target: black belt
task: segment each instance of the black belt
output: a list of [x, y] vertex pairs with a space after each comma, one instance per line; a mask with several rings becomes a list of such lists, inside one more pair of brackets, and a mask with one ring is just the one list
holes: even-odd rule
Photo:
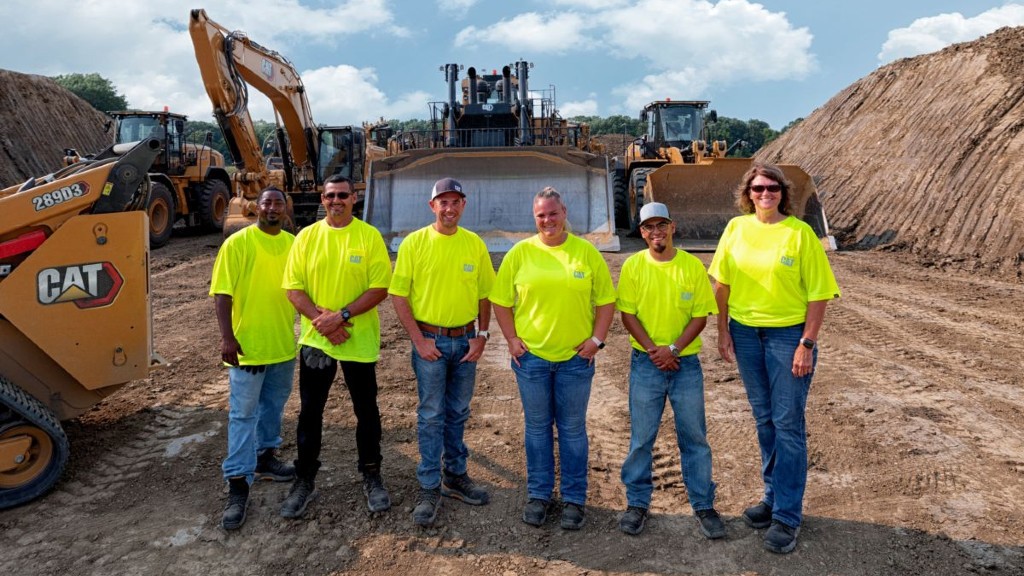
[[474, 323], [471, 322], [464, 326], [449, 328], [437, 326], [418, 321], [417, 320], [417, 325], [422, 331], [434, 334], [434, 335], [450, 337], [460, 337], [474, 331]]

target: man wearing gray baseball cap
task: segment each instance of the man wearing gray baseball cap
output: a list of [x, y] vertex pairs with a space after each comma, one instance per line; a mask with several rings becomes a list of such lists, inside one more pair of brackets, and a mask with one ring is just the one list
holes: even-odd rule
[[667, 399], [671, 403], [682, 464], [683, 479], [702, 534], [710, 540], [726, 536], [725, 526], [714, 506], [715, 484], [712, 480], [712, 454], [706, 438], [703, 375], [698, 356], [701, 346], [700, 332], [705, 328], [708, 316], [719, 313], [707, 272], [698, 258], [672, 245], [675, 225], [666, 206], [660, 203], [647, 203], [640, 211], [640, 232], [648, 248], [629, 257], [621, 267], [616, 304], [632, 344], [629, 387], [631, 434], [629, 451], [620, 473], [627, 492], [627, 509], [620, 519], [620, 530], [631, 535], [638, 535], [644, 528], [652, 495], [652, 452]]
[[495, 274], [486, 245], [478, 235], [458, 225], [467, 201], [462, 185], [453, 178], [442, 178], [433, 185], [429, 205], [436, 217], [433, 223], [410, 234], [399, 246], [393, 279], [389, 290], [396, 313], [412, 341], [412, 364], [418, 387], [417, 428], [420, 457], [417, 473], [420, 489], [413, 512], [413, 520], [419, 526], [430, 526], [435, 522], [442, 495], [473, 505], [487, 505], [490, 495], [467, 474], [468, 450], [463, 439], [465, 424], [470, 415], [470, 403], [475, 386], [476, 364], [486, 345], [491, 312], [489, 297]]

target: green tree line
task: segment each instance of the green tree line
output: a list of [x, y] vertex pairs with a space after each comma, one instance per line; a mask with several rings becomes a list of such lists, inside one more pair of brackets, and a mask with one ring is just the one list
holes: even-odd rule
[[[719, 115], [717, 122], [709, 123], [708, 129], [711, 140], [725, 140], [730, 148], [730, 156], [750, 157], [768, 143], [802, 120], [797, 118], [781, 130], [774, 130], [764, 121], [752, 119], [746, 121]], [[129, 105], [123, 94], [119, 94], [111, 81], [96, 73], [84, 74], [68, 74], [55, 77], [55, 81], [88, 102], [98, 110], [104, 112], [129, 109]], [[638, 118], [621, 115], [613, 115], [608, 117], [590, 116], [576, 116], [569, 119], [573, 122], [589, 124], [592, 135], [624, 134], [631, 138], [641, 137], [645, 126]], [[213, 122], [190, 119], [186, 131], [188, 141], [202, 143], [208, 133], [212, 133], [212, 146], [223, 154], [230, 161], [231, 156], [219, 127]], [[257, 136], [264, 145], [264, 154], [272, 154], [272, 136], [275, 130], [275, 124], [261, 120], [253, 122]], [[430, 121], [420, 119], [388, 121], [397, 130], [407, 131], [431, 129]]]

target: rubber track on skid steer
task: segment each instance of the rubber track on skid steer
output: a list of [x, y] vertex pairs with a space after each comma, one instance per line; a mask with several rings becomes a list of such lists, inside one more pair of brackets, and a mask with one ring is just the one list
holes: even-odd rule
[[0, 489], [0, 510], [22, 504], [37, 498], [51, 489], [61, 477], [69, 456], [69, 441], [55, 414], [40, 402], [0, 375], [0, 404], [11, 411], [19, 417], [0, 422], [0, 431], [22, 424], [29, 424], [37, 427], [49, 436], [53, 444], [53, 458], [45, 470], [33, 483], [10, 489]]

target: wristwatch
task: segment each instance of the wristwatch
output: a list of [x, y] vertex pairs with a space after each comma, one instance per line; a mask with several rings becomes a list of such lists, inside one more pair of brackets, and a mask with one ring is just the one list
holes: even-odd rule
[[679, 349], [675, 346], [674, 342], [668, 346], [670, 353], [671, 351], [674, 355], [678, 355]]
[[347, 307], [343, 308], [340, 311], [343, 321], [347, 321], [349, 320], [351, 316], [351, 312], [349, 311]]
[[483, 337], [486, 339], [484, 340], [489, 340], [490, 335], [488, 330], [478, 330], [477, 333], [477, 337]]
[[596, 344], [599, 350], [604, 348], [606, 344], [595, 336], [594, 335], [591, 339], [592, 342]]
[[817, 343], [813, 340], [808, 338], [801, 338], [799, 342], [804, 347], [809, 349], [813, 349]]

